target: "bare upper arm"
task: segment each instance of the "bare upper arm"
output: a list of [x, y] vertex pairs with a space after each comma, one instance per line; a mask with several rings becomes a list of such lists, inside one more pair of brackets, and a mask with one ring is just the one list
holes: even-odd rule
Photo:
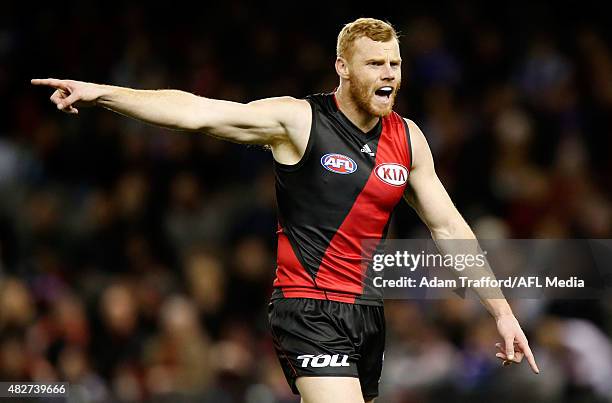
[[424, 222], [433, 232], [446, 227], [449, 221], [457, 219], [460, 216], [448, 194], [439, 179], [435, 171], [433, 157], [425, 136], [417, 125], [413, 121], [406, 119], [410, 132], [413, 155], [413, 166], [409, 180], [409, 185], [404, 195], [405, 200], [413, 207]]
[[245, 104], [228, 101], [201, 98], [202, 103], [198, 120], [196, 124], [196, 129], [212, 136], [241, 143], [274, 145], [283, 142], [299, 142], [299, 136], [306, 126], [310, 126], [310, 106], [308, 102], [290, 97], [277, 97], [258, 100]]

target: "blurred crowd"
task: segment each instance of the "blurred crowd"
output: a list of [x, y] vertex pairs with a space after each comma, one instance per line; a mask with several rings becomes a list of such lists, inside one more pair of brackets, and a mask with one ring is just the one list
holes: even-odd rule
[[[221, 142], [202, 135], [165, 131], [98, 109], [81, 109], [78, 118], [58, 113], [48, 101], [51, 91], [29, 87], [29, 78], [67, 78], [140, 88], [177, 88], [208, 97], [244, 102], [265, 97], [333, 91], [338, 81], [333, 67], [336, 36], [343, 24], [363, 15], [390, 20], [402, 34], [403, 82], [395, 110], [416, 122], [428, 138], [441, 180], [478, 236], [485, 238], [612, 238], [612, 217], [612, 38], [602, 10], [538, 5], [490, 5], [456, 2], [447, 7], [414, 4], [356, 11], [347, 1], [303, 4], [299, 10], [264, 2], [257, 8], [232, 0], [214, 5], [104, 4], [85, 0], [66, 7], [8, 3], [0, 16], [0, 255], [0, 381], [68, 381], [73, 385], [71, 402], [207, 402], [287, 403], [300, 401], [289, 392], [268, 336], [266, 312], [275, 266], [275, 197], [271, 154], [262, 148]], [[566, 301], [518, 300], [511, 303], [529, 338], [543, 373], [534, 377], [526, 365], [502, 369], [494, 356], [497, 335], [494, 322], [476, 300], [392, 301], [386, 302], [387, 346], [380, 403], [485, 402], [612, 402], [612, 297], [599, 299]], [[390, 233], [395, 237], [429, 237], [413, 210], [402, 204], [396, 211]]]

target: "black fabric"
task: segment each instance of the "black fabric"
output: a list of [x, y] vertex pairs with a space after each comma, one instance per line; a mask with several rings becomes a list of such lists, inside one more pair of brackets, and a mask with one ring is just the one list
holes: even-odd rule
[[[342, 376], [359, 378], [364, 399], [369, 400], [378, 396], [378, 385], [382, 370], [385, 341], [384, 307], [344, 303], [334, 301], [303, 298], [276, 299], [269, 304], [268, 313], [269, 323], [277, 355], [286, 378], [293, 392], [299, 394], [296, 384], [296, 378], [306, 376]], [[313, 356], [309, 359], [297, 358], [306, 355]]]
[[[279, 221], [292, 246], [297, 257], [316, 283], [317, 272], [329, 244], [367, 182], [374, 166], [375, 159], [367, 154], [360, 151], [366, 142], [375, 154], [382, 129], [381, 120], [369, 133], [364, 133], [358, 128], [337, 108], [332, 94], [317, 94], [306, 98], [311, 105], [313, 112], [311, 131], [306, 151], [300, 162], [296, 165], [288, 166], [275, 162], [276, 187]], [[357, 165], [357, 170], [350, 175], [350, 183], [347, 177], [321, 169], [321, 156], [333, 152], [351, 155]]]

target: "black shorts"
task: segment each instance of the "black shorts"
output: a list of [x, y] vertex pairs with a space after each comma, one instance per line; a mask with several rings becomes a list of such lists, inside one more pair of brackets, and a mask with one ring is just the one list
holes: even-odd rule
[[383, 307], [304, 298], [287, 298], [274, 300], [269, 304], [268, 313], [270, 326], [275, 348], [283, 371], [293, 393], [299, 394], [295, 382], [298, 377], [309, 376], [339, 376], [359, 378], [364, 399], [369, 400], [378, 396], [378, 384], [380, 379], [384, 357], [385, 329], [384, 311]]

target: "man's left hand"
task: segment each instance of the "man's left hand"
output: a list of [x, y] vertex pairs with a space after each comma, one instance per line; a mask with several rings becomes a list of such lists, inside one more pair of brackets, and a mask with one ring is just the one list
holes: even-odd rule
[[539, 370], [532, 352], [530, 348], [526, 337], [517, 320], [513, 314], [508, 314], [500, 316], [496, 320], [497, 328], [499, 333], [503, 339], [505, 343], [496, 343], [497, 351], [496, 356], [503, 362], [504, 366], [514, 363], [520, 363], [525, 356], [534, 373], [539, 374]]

